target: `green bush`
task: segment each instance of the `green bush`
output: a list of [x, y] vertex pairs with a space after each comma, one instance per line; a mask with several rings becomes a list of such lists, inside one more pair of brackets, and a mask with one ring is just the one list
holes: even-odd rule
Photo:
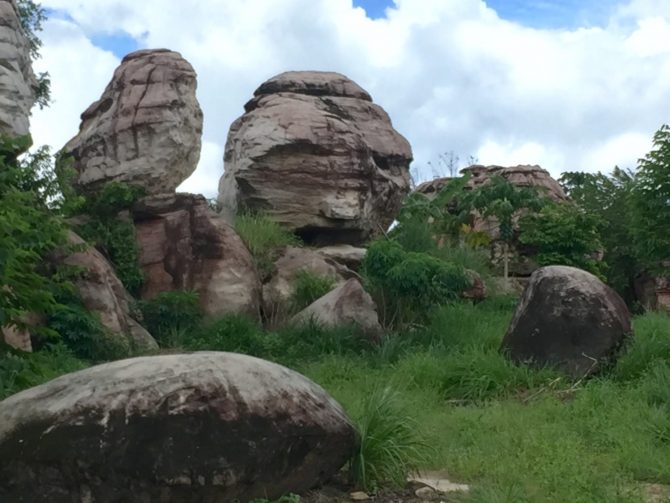
[[374, 490], [382, 483], [390, 483], [398, 487], [404, 487], [408, 473], [416, 470], [426, 458], [425, 450], [429, 447], [420, 439], [415, 421], [399, 407], [398, 395], [387, 387], [375, 391], [365, 398], [361, 413], [356, 422], [360, 438], [360, 443], [350, 462], [350, 474], [354, 483], [368, 491]]
[[87, 216], [87, 221], [77, 227], [78, 234], [92, 244], [108, 257], [122, 283], [132, 294], [138, 294], [143, 284], [143, 273], [139, 263], [139, 249], [135, 235], [135, 228], [132, 219], [120, 216], [121, 212], [129, 210], [132, 206], [144, 193], [144, 189], [116, 182], [112, 182], [105, 185], [101, 191], [93, 196], [87, 197], [81, 205], [74, 207], [71, 211], [77, 214], [81, 214]]
[[330, 292], [334, 287], [336, 282], [333, 278], [325, 276], [318, 275], [306, 270], [302, 270], [297, 273], [293, 283], [294, 291], [292, 297], [291, 303], [293, 311], [298, 312], [311, 304], [318, 299]]
[[398, 243], [388, 240], [380, 240], [370, 246], [363, 263], [362, 271], [371, 289], [379, 301], [382, 317], [385, 324], [396, 324], [424, 318], [429, 312], [431, 307], [445, 303], [456, 298], [471, 285], [471, 281], [463, 267], [452, 263], [446, 262], [425, 253], [404, 251]]
[[182, 345], [185, 349], [194, 350], [207, 350], [226, 351], [247, 354], [252, 356], [263, 357], [270, 353], [272, 348], [271, 342], [273, 336], [264, 333], [261, 326], [256, 322], [243, 315], [228, 315], [203, 325], [183, 339]]
[[174, 291], [161, 293], [152, 299], [139, 302], [138, 307], [141, 312], [145, 327], [161, 345], [174, 345], [179, 343], [175, 338], [179, 339], [182, 337], [175, 337], [176, 334], [194, 329], [203, 317], [199, 305], [199, 297], [197, 293], [188, 291]]
[[52, 345], [41, 351], [33, 353], [25, 353], [14, 350], [0, 343], [0, 400], [20, 391], [43, 383], [63, 374], [76, 371], [85, 368], [85, 363], [75, 358], [71, 352], [62, 344]]
[[262, 278], [268, 277], [273, 271], [274, 263], [282, 249], [288, 246], [297, 246], [301, 244], [298, 238], [275, 222], [270, 217], [260, 214], [244, 214], [237, 217], [235, 223], [235, 228], [254, 258], [257, 267]]

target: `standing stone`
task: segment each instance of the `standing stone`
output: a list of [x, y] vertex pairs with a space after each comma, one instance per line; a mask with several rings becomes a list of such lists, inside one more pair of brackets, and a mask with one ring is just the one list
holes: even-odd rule
[[255, 318], [260, 317], [261, 286], [252, 257], [235, 230], [210, 209], [205, 198], [199, 195], [180, 193], [146, 197], [137, 202], [132, 211], [140, 253], [140, 264], [144, 272], [143, 299], [151, 298], [162, 292], [177, 290], [191, 290], [198, 293], [202, 310], [207, 315], [220, 316], [225, 314], [242, 313]]
[[15, 0], [0, 0], [0, 134], [15, 137], [29, 134], [29, 116], [36, 97], [37, 82], [31, 66], [30, 47], [29, 42], [23, 31], [18, 17], [17, 6]]
[[253, 99], [246, 104], [245, 113], [232, 124], [225, 149], [225, 171], [219, 186], [219, 201], [227, 218], [233, 218], [237, 212], [247, 210], [265, 212], [282, 225], [296, 233], [308, 244], [360, 244], [386, 230], [400, 209], [402, 199], [410, 189], [409, 165], [413, 157], [410, 145], [392, 126], [389, 116], [381, 107], [373, 103], [369, 94], [345, 76], [330, 72], [286, 72], [270, 79], [257, 89]]
[[196, 74], [192, 67], [179, 53], [163, 49], [135, 51], [125, 57], [99, 100], [92, 104], [83, 114], [79, 133], [64, 147], [63, 152], [72, 156], [77, 173], [76, 184], [82, 192], [95, 191], [113, 180], [143, 187], [147, 194], [171, 193], [196, 169], [200, 154], [203, 115], [196, 97]]
[[515, 362], [528, 362], [536, 366], [553, 366], [576, 378], [595, 373], [604, 366], [614, 361], [627, 336], [632, 334], [630, 314], [625, 303], [617, 293], [592, 274], [576, 268], [564, 266], [550, 266], [539, 269], [533, 274], [517, 308], [511, 323], [502, 343], [502, 349]]
[[298, 373], [268, 361], [232, 353], [203, 352], [127, 359], [89, 368], [59, 378], [9, 397], [0, 403], [0, 502], [52, 503], [245, 502], [258, 498], [276, 499], [285, 494], [303, 492], [335, 475], [356, 449], [357, 435], [353, 424], [339, 404], [319, 386]]

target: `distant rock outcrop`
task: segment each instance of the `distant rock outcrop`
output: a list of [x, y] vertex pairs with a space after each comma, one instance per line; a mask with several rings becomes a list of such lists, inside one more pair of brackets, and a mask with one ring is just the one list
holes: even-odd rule
[[77, 174], [75, 183], [82, 192], [94, 192], [106, 183], [116, 181], [144, 187], [146, 194], [172, 193], [196, 168], [200, 155], [203, 114], [196, 98], [196, 75], [191, 65], [178, 53], [164, 49], [135, 51], [125, 57], [99, 100], [92, 104], [83, 114], [79, 133], [63, 148], [63, 152], [72, 156]]
[[132, 211], [140, 253], [140, 262], [145, 278], [142, 294], [142, 298], [150, 298], [161, 292], [176, 290], [192, 290], [199, 294], [201, 308], [206, 315], [243, 313], [256, 318], [260, 317], [261, 287], [252, 257], [235, 230], [210, 208], [204, 196], [179, 193], [146, 197], [137, 202]]
[[219, 201], [229, 219], [240, 210], [254, 210], [266, 212], [275, 220], [296, 233], [308, 244], [360, 244], [386, 230], [400, 209], [401, 201], [410, 189], [409, 167], [412, 157], [410, 145], [393, 127], [387, 113], [372, 101], [368, 93], [343, 75], [329, 72], [287, 72], [268, 80], [257, 89], [252, 100], [245, 105], [245, 113], [232, 124], [228, 137], [225, 152], [225, 171], [219, 186]]
[[35, 102], [37, 82], [31, 66], [30, 47], [28, 40], [24, 34], [18, 16], [16, 0], [0, 0], [0, 134], [8, 135], [13, 137], [29, 134], [29, 119], [31, 108]]
[[502, 343], [502, 348], [515, 362], [527, 362], [537, 366], [553, 366], [576, 378], [595, 373], [614, 361], [627, 336], [632, 334], [631, 319], [626, 304], [617, 293], [592, 274], [576, 268], [564, 266], [548, 266], [534, 272], [523, 295]]
[[303, 492], [335, 475], [353, 453], [357, 442], [356, 430], [341, 406], [317, 385], [300, 374], [276, 364], [240, 354], [205, 352], [126, 359], [66, 375], [0, 401], [0, 501], [6, 502], [218, 502], [249, 501], [259, 497], [274, 500], [285, 494]]
[[[512, 184], [518, 187], [536, 187], [540, 193], [545, 195], [552, 200], [558, 202], [566, 201], [568, 198], [560, 185], [548, 172], [537, 165], [520, 165], [512, 167], [472, 165], [462, 170], [461, 174], [470, 176], [466, 189], [470, 190], [485, 184], [492, 176], [501, 176]], [[450, 181], [451, 177], [444, 177], [425, 182], [416, 187], [415, 191], [423, 194], [431, 198], [437, 195]]]

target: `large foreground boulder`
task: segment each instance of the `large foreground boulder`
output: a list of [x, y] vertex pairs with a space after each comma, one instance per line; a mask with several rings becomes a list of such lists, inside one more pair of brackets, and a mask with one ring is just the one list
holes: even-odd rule
[[172, 192], [196, 169], [200, 154], [203, 115], [196, 97], [196, 74], [191, 65], [178, 53], [164, 49], [137, 51], [127, 55], [114, 73], [112, 80], [99, 99], [83, 113], [79, 133], [63, 147], [63, 152], [72, 156], [77, 173], [76, 184], [83, 192], [95, 191], [109, 182], [116, 181], [143, 187], [147, 195]]
[[183, 193], [145, 197], [136, 203], [132, 211], [140, 253], [140, 264], [144, 273], [142, 296], [146, 300], [162, 292], [177, 290], [192, 290], [199, 294], [200, 305], [205, 314], [216, 316], [241, 313], [256, 318], [260, 316], [261, 287], [252, 256], [234, 229], [212, 210], [203, 196]]
[[21, 27], [15, 0], [0, 0], [0, 134], [12, 136], [21, 136], [29, 134], [29, 116], [36, 97], [37, 82], [32, 69], [30, 55], [30, 45]]
[[550, 266], [539, 269], [533, 274], [517, 308], [511, 323], [502, 343], [502, 350], [517, 362], [527, 362], [537, 366], [553, 366], [576, 378], [595, 373], [605, 365], [613, 362], [627, 337], [632, 334], [630, 315], [625, 303], [618, 294], [592, 274], [576, 268], [564, 266]]
[[373, 338], [381, 336], [382, 330], [378, 317], [375, 304], [372, 298], [363, 288], [357, 279], [352, 278], [317, 300], [293, 317], [293, 322], [298, 324], [307, 323], [314, 323], [331, 328], [341, 326], [352, 325], [357, 327]]
[[245, 502], [256, 497], [275, 499], [286, 493], [304, 491], [332, 476], [346, 461], [355, 447], [357, 433], [343, 410], [324, 390], [295, 371], [252, 357], [229, 353], [204, 352], [187, 355], [168, 355], [121, 360], [70, 374], [12, 396], [0, 404], [0, 502], [95, 503], [128, 502]]
[[286, 72], [267, 81], [257, 89], [253, 99], [246, 104], [245, 113], [231, 125], [225, 149], [225, 171], [219, 186], [219, 201], [226, 216], [231, 219], [239, 210], [262, 211], [297, 234], [308, 244], [360, 244], [387, 229], [400, 209], [402, 199], [410, 189], [409, 165], [412, 159], [411, 146], [392, 126], [389, 116], [382, 108], [373, 103], [369, 94], [345, 76], [330, 72]]

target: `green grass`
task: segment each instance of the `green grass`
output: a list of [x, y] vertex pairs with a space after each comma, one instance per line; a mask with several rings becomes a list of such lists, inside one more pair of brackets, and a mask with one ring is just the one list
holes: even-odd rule
[[[420, 468], [446, 471], [452, 481], [471, 484], [472, 491], [450, 500], [468, 502], [641, 502], [644, 483], [670, 484], [670, 316], [649, 313], [633, 320], [636, 336], [616, 365], [595, 379], [575, 383], [550, 370], [535, 370], [511, 364], [497, 351], [513, 312], [513, 300], [498, 297], [476, 305], [458, 302], [433, 310], [425, 326], [387, 335], [379, 346], [371, 343], [349, 327], [329, 331], [310, 325], [269, 332], [243, 317], [228, 317], [210, 322], [176, 336], [182, 348], [237, 351], [276, 361], [302, 372], [329, 391], [358, 423], [364, 440], [359, 465], [353, 469], [362, 485], [373, 488], [375, 479], [401, 480], [400, 474], [417, 463]], [[0, 379], [2, 396], [84, 365], [59, 348], [26, 357], [11, 356], [0, 360]]]
[[288, 246], [297, 246], [301, 245], [300, 239], [265, 215], [259, 214], [242, 214], [235, 219], [235, 228], [251, 253], [262, 278], [269, 276], [273, 271], [274, 263], [282, 249]]

